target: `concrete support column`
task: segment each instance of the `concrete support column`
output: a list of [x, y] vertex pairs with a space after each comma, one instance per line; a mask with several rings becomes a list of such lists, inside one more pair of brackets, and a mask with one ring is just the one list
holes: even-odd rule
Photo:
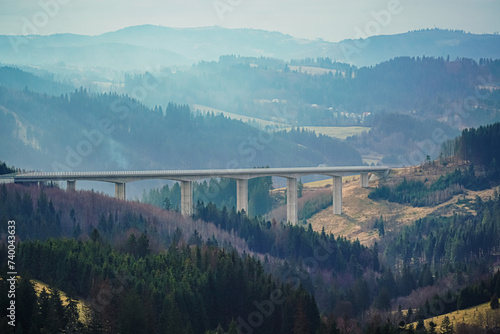
[[115, 183], [115, 197], [118, 199], [122, 200], [126, 200], [126, 190], [125, 183]]
[[333, 179], [333, 214], [339, 215], [342, 214], [342, 177], [340, 176], [334, 176]]
[[369, 186], [369, 174], [367, 173], [361, 173], [360, 175], [361, 183], [361, 187], [366, 188]]
[[193, 213], [193, 194], [192, 181], [181, 181], [181, 212], [184, 217], [188, 217], [192, 215]]
[[247, 215], [248, 213], [248, 180], [246, 179], [237, 179], [237, 211], [242, 211], [243, 209]]
[[67, 191], [75, 191], [76, 189], [76, 181], [74, 180], [68, 180], [67, 183]]
[[298, 216], [297, 193], [297, 178], [287, 178], [287, 219], [289, 223], [293, 224], [297, 224], [298, 222]]

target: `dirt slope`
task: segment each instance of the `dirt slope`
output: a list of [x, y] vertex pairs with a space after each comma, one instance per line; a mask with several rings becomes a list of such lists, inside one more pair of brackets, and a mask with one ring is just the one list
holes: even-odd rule
[[[464, 212], [476, 213], [466, 204], [457, 204], [457, 200], [467, 199], [472, 200], [477, 196], [485, 200], [494, 195], [494, 188], [482, 191], [465, 191], [465, 194], [460, 194], [441, 204], [433, 207], [422, 207], [416, 208], [386, 201], [374, 201], [368, 198], [370, 191], [380, 183], [397, 183], [405, 177], [410, 178], [434, 180], [447, 171], [452, 170], [455, 166], [450, 166], [446, 168], [442, 167], [438, 169], [414, 168], [399, 169], [392, 172], [389, 178], [385, 180], [376, 180], [370, 179], [370, 188], [361, 188], [358, 177], [345, 178], [343, 186], [343, 213], [339, 216], [332, 214], [332, 206], [318, 213], [308, 220], [314, 230], [319, 231], [324, 227], [326, 232], [330, 232], [336, 235], [342, 235], [352, 240], [359, 239], [362, 244], [369, 245], [379, 239], [377, 230], [372, 227], [376, 218], [383, 216], [385, 223], [385, 230], [389, 231], [405, 224], [410, 224], [416, 220], [432, 214], [445, 215], [451, 215], [455, 212]], [[317, 187], [325, 187], [323, 183], [313, 183], [306, 186]]]

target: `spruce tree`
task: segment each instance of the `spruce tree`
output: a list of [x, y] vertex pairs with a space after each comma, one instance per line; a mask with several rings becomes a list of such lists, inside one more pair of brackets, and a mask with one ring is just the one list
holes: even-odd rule
[[490, 307], [492, 310], [499, 309], [500, 307], [500, 305], [498, 297], [496, 293], [492, 296], [490, 303]]

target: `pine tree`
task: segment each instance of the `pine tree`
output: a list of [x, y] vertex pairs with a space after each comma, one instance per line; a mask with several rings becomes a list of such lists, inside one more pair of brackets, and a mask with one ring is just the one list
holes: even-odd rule
[[143, 257], [149, 254], [150, 253], [149, 244], [149, 240], [144, 232], [139, 238], [137, 241], [137, 254], [139, 257]]
[[492, 296], [490, 303], [490, 307], [492, 310], [499, 309], [500, 307], [500, 305], [498, 297], [496, 293]]
[[67, 324], [66, 328], [70, 327], [71, 328], [76, 328], [81, 326], [81, 324], [79, 321], [79, 314], [77, 301], [71, 297], [67, 297], [67, 304], [65, 308], [65, 316], [67, 320]]
[[166, 210], [171, 210], [172, 208], [172, 204], [169, 198], [167, 197], [166, 196], [163, 202], [163, 208]]
[[50, 287], [50, 310], [49, 314], [51, 315], [51, 320], [53, 324], [53, 328], [61, 329], [66, 327], [67, 320], [65, 316], [65, 309], [62, 303], [61, 295], [58, 289]]
[[104, 213], [102, 213], [100, 217], [98, 225], [98, 229], [104, 234], [106, 234], [108, 232], [108, 228], [106, 219], [104, 215]]
[[453, 325], [450, 320], [448, 316], [445, 316], [441, 324], [440, 329], [440, 334], [453, 334], [455, 333]]
[[297, 197], [300, 198], [302, 197], [303, 193], [303, 184], [300, 178], [297, 183]]
[[136, 255], [137, 253], [137, 242], [135, 234], [131, 234], [127, 240], [126, 245], [126, 252], [130, 254]]
[[431, 334], [437, 334], [437, 329], [436, 331], [437, 326], [434, 322], [430, 321], [432, 322], [429, 322], [429, 329], [428, 333]]
[[309, 324], [304, 305], [300, 302], [297, 306], [294, 317], [293, 334], [306, 334], [310, 333]]
[[27, 329], [29, 329], [31, 323], [36, 323], [38, 310], [37, 297], [33, 284], [27, 276], [23, 276], [19, 279], [16, 294], [16, 301], [17, 303], [16, 307], [18, 311], [16, 315], [17, 315], [18, 319], [17, 323]]
[[233, 319], [229, 325], [229, 326], [227, 334], [238, 334], [238, 327], [237, 322]]
[[382, 288], [377, 298], [376, 298], [374, 303], [376, 308], [380, 310], [386, 310], [390, 309], [391, 305], [390, 295], [389, 292], [387, 288]]
[[101, 237], [100, 234], [96, 228], [94, 228], [91, 233], [90, 237], [93, 242], [99, 242], [101, 241]]
[[72, 236], [75, 239], [79, 239], [77, 238], [81, 235], [82, 231], [81, 227], [79, 223], [76, 223], [74, 226]]

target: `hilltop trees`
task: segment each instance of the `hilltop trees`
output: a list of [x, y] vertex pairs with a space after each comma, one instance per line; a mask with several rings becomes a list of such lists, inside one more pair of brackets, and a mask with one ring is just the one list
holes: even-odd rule
[[13, 168], [8, 167], [5, 163], [0, 161], [0, 175], [15, 173], [15, 169]]
[[455, 157], [481, 166], [486, 170], [486, 174], [489, 179], [496, 181], [500, 178], [500, 148], [498, 144], [500, 141], [500, 122], [476, 128], [464, 129], [459, 137], [442, 144], [441, 159], [447, 159]]
[[464, 189], [477, 190], [484, 190], [490, 186], [490, 182], [485, 176], [477, 176], [475, 170], [474, 165], [470, 164], [468, 168], [464, 171], [457, 169], [453, 172], [439, 177], [435, 182], [426, 185], [424, 182], [417, 180], [407, 180], [406, 177], [398, 184], [391, 187], [384, 185], [378, 187], [371, 191], [368, 197], [374, 200], [386, 200], [403, 204], [409, 204], [415, 207], [428, 206], [436, 205], [445, 202], [455, 195], [463, 193]]

